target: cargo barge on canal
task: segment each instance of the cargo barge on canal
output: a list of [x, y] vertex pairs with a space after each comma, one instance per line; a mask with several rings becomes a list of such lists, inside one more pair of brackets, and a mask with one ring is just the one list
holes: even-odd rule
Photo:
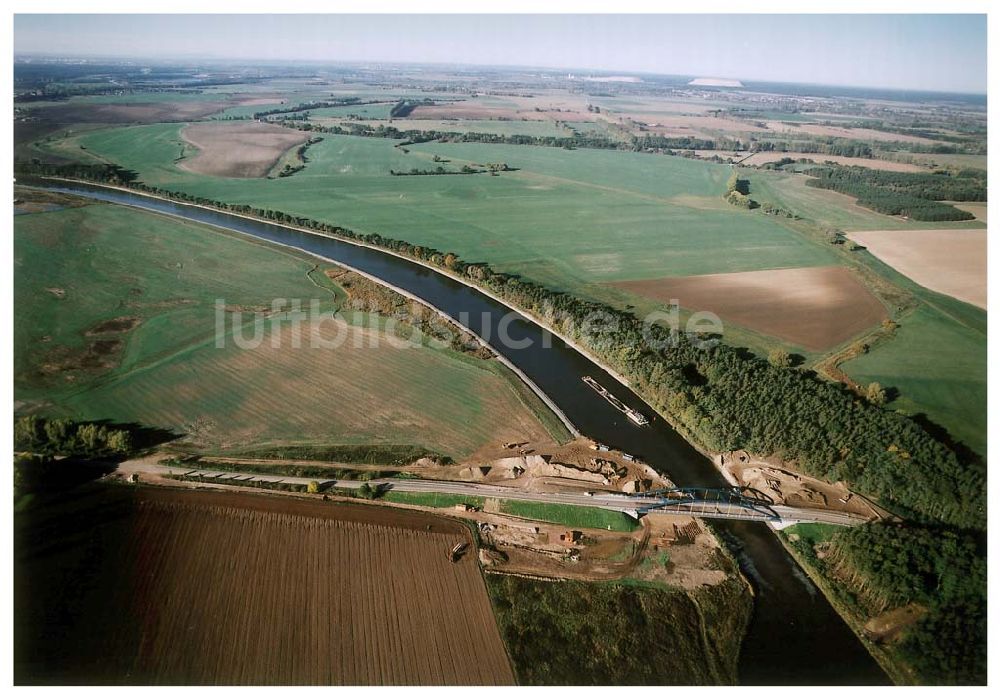
[[617, 409], [626, 415], [636, 425], [643, 426], [649, 424], [649, 419], [642, 413], [626, 405], [595, 380], [589, 376], [585, 376], [581, 379]]

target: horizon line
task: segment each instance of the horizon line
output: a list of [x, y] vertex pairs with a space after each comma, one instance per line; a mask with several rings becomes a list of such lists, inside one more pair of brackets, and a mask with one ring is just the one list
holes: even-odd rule
[[[28, 58], [39, 58], [68, 60], [143, 61], [151, 62], [192, 61], [271, 64], [288, 63], [301, 63], [321, 65], [363, 65], [380, 64], [396, 66], [415, 66], [497, 68], [577, 73], [587, 72], [626, 76], [680, 77], [730, 79], [739, 81], [810, 87], [826, 87], [882, 90], [892, 92], [910, 92], [933, 94], [988, 97], [988, 91], [964, 91], [847, 83], [814, 83], [768, 78], [759, 78], [687, 73], [661, 73], [644, 70], [621, 70], [602, 68], [485, 63], [449, 62], [431, 62], [366, 59], [280, 58], [257, 59], [244, 57], [229, 57], [214, 55], [180, 55], [169, 57], [155, 57], [139, 55], [79, 54], [47, 53], [41, 52], [14, 52], [13, 57], [14, 62]], [[718, 87], [714, 89], [742, 89]]]

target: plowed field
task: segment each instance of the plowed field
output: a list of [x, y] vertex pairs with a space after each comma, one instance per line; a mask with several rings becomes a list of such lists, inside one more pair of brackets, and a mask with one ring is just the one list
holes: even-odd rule
[[[447, 555], [456, 542], [473, 542], [465, 527], [446, 519], [412, 512], [230, 493], [159, 490], [140, 490], [100, 524], [82, 525], [88, 511], [75, 511], [47, 523], [46, 543], [19, 566], [18, 682], [99, 682], [153, 684], [511, 684], [513, 677], [473, 548], [454, 565]], [[51, 537], [56, 529], [81, 538], [61, 545]]]

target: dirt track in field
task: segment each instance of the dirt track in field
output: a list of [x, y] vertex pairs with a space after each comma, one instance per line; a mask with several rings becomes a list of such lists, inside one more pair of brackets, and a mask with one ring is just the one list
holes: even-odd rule
[[987, 302], [987, 231], [983, 229], [939, 230], [893, 230], [852, 232], [847, 235], [879, 259], [922, 286], [985, 309]]
[[181, 163], [181, 167], [190, 171], [219, 177], [254, 178], [265, 176], [287, 150], [308, 141], [308, 134], [279, 126], [256, 122], [217, 122], [192, 124], [181, 130], [183, 139], [198, 149], [197, 154]]
[[92, 573], [105, 579], [79, 606], [87, 610], [75, 616], [77, 632], [88, 637], [87, 645], [77, 647], [76, 670], [99, 681], [151, 684], [513, 684], [513, 677], [473, 548], [455, 565], [448, 560], [448, 551], [458, 542], [472, 543], [466, 527], [444, 518], [415, 512], [227, 492], [140, 490], [127, 515], [112, 523], [117, 544], [94, 550], [87, 559], [104, 560], [99, 569], [91, 563], [59, 570], [65, 579]]
[[812, 351], [819, 351], [834, 347], [886, 318], [886, 309], [847, 268], [841, 267], [809, 267], [803, 268], [718, 274], [613, 283], [616, 287], [666, 303], [676, 300], [686, 309], [715, 312], [724, 322], [729, 321]]

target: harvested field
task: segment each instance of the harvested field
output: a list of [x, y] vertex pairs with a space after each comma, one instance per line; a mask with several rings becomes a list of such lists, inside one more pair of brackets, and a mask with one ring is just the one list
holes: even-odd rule
[[676, 299], [683, 308], [713, 312], [723, 319], [812, 351], [829, 349], [847, 340], [887, 317], [886, 309], [845, 267], [830, 266], [772, 270], [620, 282], [613, 285], [624, 290], [666, 303]]
[[19, 546], [17, 594], [19, 606], [15, 658], [16, 682], [100, 682], [138, 684], [366, 684], [513, 684], [513, 676], [473, 548], [451, 564], [448, 552], [458, 543], [474, 544], [467, 529], [457, 522], [417, 512], [237, 493], [144, 489], [134, 491], [101, 487], [89, 505], [36, 509], [32, 515], [48, 519], [24, 521], [18, 531]]
[[985, 202], [980, 203], [974, 202], [967, 202], [963, 203], [952, 203], [955, 207], [973, 214], [977, 220], [985, 224], [988, 224], [987, 214], [988, 206]]
[[42, 119], [48, 122], [63, 124], [77, 124], [90, 123], [113, 124], [175, 122], [200, 119], [225, 109], [227, 103], [220, 101], [161, 101], [159, 102], [118, 104], [104, 103], [83, 103], [48, 106], [37, 110]]
[[848, 128], [807, 123], [802, 125], [778, 121], [767, 121], [768, 129], [776, 132], [793, 134], [797, 133], [815, 136], [844, 138], [858, 140], [868, 140], [886, 142], [901, 142], [928, 145], [939, 144], [939, 141], [921, 137], [866, 128]]
[[879, 259], [922, 286], [985, 309], [987, 300], [987, 237], [985, 229], [965, 230], [953, 229], [949, 230], [888, 230], [853, 232], [847, 235]]
[[[867, 158], [851, 157], [812, 153], [790, 152], [772, 152], [757, 152], [745, 160], [742, 164], [757, 166], [787, 158], [796, 159], [809, 159], [819, 164], [827, 162], [832, 162], [845, 166], [861, 166], [880, 170], [900, 172], [926, 172], [927, 168], [914, 164]], [[709, 158], [719, 151], [699, 151], [699, 156]], [[744, 153], [741, 157], [745, 157]]]
[[252, 178], [265, 176], [287, 150], [308, 141], [308, 134], [274, 125], [255, 122], [246, 123], [234, 122], [192, 124], [181, 130], [184, 140], [199, 150], [197, 155], [184, 161], [180, 166], [193, 172], [221, 177]]
[[737, 132], [766, 132], [766, 130], [750, 122], [734, 119], [705, 115], [681, 115], [652, 112], [648, 113], [630, 113], [623, 114], [633, 120], [648, 124], [655, 132], [661, 129], [672, 130], [689, 130], [706, 134], [712, 131]]

